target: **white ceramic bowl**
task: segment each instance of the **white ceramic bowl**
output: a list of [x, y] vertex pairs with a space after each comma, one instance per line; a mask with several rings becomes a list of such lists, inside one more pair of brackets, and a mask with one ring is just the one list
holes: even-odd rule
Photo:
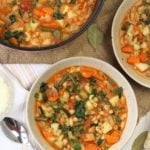
[[124, 0], [122, 4], [120, 6], [114, 18], [112, 28], [112, 39], [113, 49], [118, 62], [119, 62], [120, 65], [127, 74], [134, 80], [138, 83], [146, 87], [150, 88], [150, 80], [147, 79], [143, 77], [134, 70], [127, 64], [126, 60], [123, 56], [122, 51], [121, 53], [120, 40], [119, 36], [120, 28], [121, 24], [125, 16], [130, 8], [138, 2], [138, 0]]
[[[6, 107], [4, 112], [0, 113], [0, 120], [1, 122], [4, 118], [5, 117], [6, 117], [11, 109], [11, 107], [13, 103], [13, 85], [10, 78], [9, 79], [9, 75], [8, 77], [7, 74], [1, 71], [0, 72], [0, 76], [4, 81], [7, 87], [8, 87], [7, 91], [8, 89], [8, 103], [7, 107]], [[2, 100], [1, 98], [0, 101], [4, 101], [4, 99]]]
[[28, 128], [31, 134], [33, 135], [34, 139], [41, 149], [48, 150], [52, 150], [52, 149], [43, 138], [36, 125], [34, 118], [34, 95], [38, 90], [40, 86], [41, 82], [46, 81], [51, 76], [55, 73], [67, 67], [77, 65], [81, 65], [93, 67], [98, 69], [102, 71], [115, 80], [118, 84], [119, 85], [123, 87], [125, 95], [127, 99], [128, 113], [128, 117], [126, 126], [121, 137], [120, 141], [118, 142], [109, 149], [112, 150], [119, 150], [124, 146], [131, 136], [133, 132], [136, 125], [138, 113], [137, 111], [137, 107], [136, 98], [134, 93], [130, 85], [123, 75], [113, 67], [107, 63], [97, 59], [88, 57], [73, 57], [75, 58], [71, 58], [65, 59], [56, 63], [51, 67], [35, 82], [30, 91], [28, 98], [27, 97], [26, 113]]

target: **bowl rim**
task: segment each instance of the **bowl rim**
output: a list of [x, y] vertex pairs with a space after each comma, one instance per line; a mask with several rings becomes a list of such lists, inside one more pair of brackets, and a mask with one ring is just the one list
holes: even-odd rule
[[[50, 67], [36, 80], [32, 86], [32, 87], [27, 97], [26, 110], [25, 109], [26, 113], [26, 116], [27, 124], [29, 131], [32, 135], [35, 141], [40, 148], [43, 149], [43, 147], [36, 137], [34, 132], [32, 132], [31, 125], [29, 121], [29, 117], [30, 115], [28, 113], [29, 102], [31, 99], [30, 97], [33, 89], [34, 89], [41, 78], [43, 76], [48, 73], [48, 72], [51, 68], [55, 68], [55, 66], [57, 66], [67, 61], [67, 62], [69, 61], [76, 60], [76, 61], [80, 59], [85, 59], [85, 61], [89, 60], [90, 59], [91, 61], [95, 61], [95, 63], [97, 62], [101, 63], [110, 69], [115, 73], [119, 75], [117, 76], [120, 76], [121, 80], [122, 78], [126, 84], [126, 85], [128, 88], [129, 89], [125, 91], [131, 90], [130, 91], [130, 96], [132, 96], [132, 99], [134, 107], [135, 107], [133, 112], [134, 116], [134, 118], [129, 120], [127, 120], [128, 122], [132, 127], [131, 127], [127, 129], [131, 131], [126, 134], [129, 136], [125, 137], [124, 135], [124, 139], [121, 144], [121, 148], [126, 144], [132, 135], [137, 123], [138, 115], [138, 110], [136, 98], [135, 94], [131, 86], [125, 77], [115, 68], [111, 65], [106, 62], [103, 61], [95, 58], [89, 57], [73, 57], [65, 59], [64, 59], [54, 64]], [[105, 73], [110, 76], [110, 74], [106, 73], [107, 72], [103, 72]], [[132, 112], [130, 110], [130, 116]], [[67, 65], [70, 66], [74, 66], [72, 65]], [[118, 148], [117, 146], [117, 150], [119, 150]], [[115, 82], [120, 82], [118, 81], [117, 81]], [[127, 118], [129, 119], [129, 117]], [[109, 149], [111, 150], [111, 148]], [[113, 148], [112, 150], [114, 150]]]
[[[140, 75], [137, 74], [136, 71], [134, 71], [131, 67], [131, 71], [129, 71], [130, 69], [130, 68], [125, 66], [122, 62], [123, 62], [122, 58], [124, 57], [121, 55], [122, 56], [120, 59], [119, 54], [119, 49], [117, 47], [117, 42], [115, 38], [116, 33], [115, 29], [117, 28], [118, 31], [120, 28], [120, 21], [118, 24], [118, 21], [117, 21], [120, 15], [122, 19], [121, 21], [123, 20], [124, 16], [123, 14], [122, 16], [122, 10], [125, 9], [126, 9], [126, 13], [134, 4], [135, 3], [139, 1], [135, 0], [134, 0], [133, 4], [129, 6], [128, 5], [128, 1], [131, 1], [129, 0], [124, 1], [126, 0], [124, 0], [119, 7], [114, 17], [112, 25], [111, 33], [111, 37], [113, 49], [115, 56], [119, 64], [126, 74], [135, 81], [139, 84], [145, 87], [150, 88], [150, 85], [147, 81], [146, 83], [146, 79], [145, 79]], [[126, 62], [125, 63], [128, 65]], [[129, 72], [133, 72], [131, 73]], [[147, 80], [148, 82], [148, 79]], [[142, 81], [143, 80], [145, 81]]]
[[90, 17], [88, 19], [78, 32], [74, 33], [72, 36], [65, 40], [59, 43], [52, 45], [41, 47], [30, 47], [32, 48], [21, 47], [9, 44], [10, 43], [6, 43], [2, 41], [0, 41], [0, 44], [11, 49], [14, 49], [20, 51], [40, 51], [51, 50], [62, 46], [68, 43], [69, 43], [79, 37], [82, 33], [86, 31], [88, 27], [92, 24], [98, 15], [103, 5], [104, 1], [105, 0], [97, 0], [95, 9], [94, 10]]

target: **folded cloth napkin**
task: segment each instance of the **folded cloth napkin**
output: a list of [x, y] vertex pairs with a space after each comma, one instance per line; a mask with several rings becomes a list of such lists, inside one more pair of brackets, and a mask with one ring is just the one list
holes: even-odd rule
[[[9, 112], [10, 113], [6, 116], [14, 118], [18, 121], [22, 123], [26, 128], [25, 116], [24, 112], [25, 108], [26, 97], [30, 88], [32, 84], [45, 70], [51, 66], [52, 65], [22, 65], [10, 64], [8, 65], [0, 65], [0, 72], [2, 72], [6, 74], [7, 76], [12, 82], [14, 90], [13, 99], [13, 104]], [[0, 127], [0, 140], [1, 150], [11, 150], [9, 149], [17, 150], [25, 150], [30, 149], [30, 148], [24, 145], [13, 142], [10, 140], [5, 136]]]
[[[21, 64], [6, 64], [4, 65], [0, 65], [0, 72], [3, 72], [7, 74], [8, 76], [12, 81], [14, 85], [14, 103], [10, 111], [11, 112], [7, 115], [14, 118], [21, 122], [26, 126], [24, 115], [25, 102], [28, 91], [31, 87], [33, 83], [44, 71], [48, 69], [51, 65], [45, 64], [25, 64], [27, 65]], [[131, 150], [132, 146], [132, 144], [137, 136], [142, 132], [150, 129], [150, 113], [149, 113], [139, 121], [139, 123], [135, 129], [135, 130], [132, 137], [129, 140], [122, 150]], [[19, 144], [13, 142], [6, 138], [0, 128], [0, 140], [1, 150], [11, 150], [9, 149], [18, 150], [27, 150], [28, 148]]]

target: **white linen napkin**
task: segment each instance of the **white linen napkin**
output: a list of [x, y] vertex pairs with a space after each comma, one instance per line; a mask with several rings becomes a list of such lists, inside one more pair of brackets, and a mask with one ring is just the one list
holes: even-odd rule
[[[25, 64], [27, 65], [21, 64], [7, 64], [3, 65], [0, 65], [0, 72], [2, 71], [8, 75], [12, 81], [14, 85], [14, 93], [15, 91], [14, 98], [14, 104], [9, 114], [9, 116], [10, 116], [16, 119], [21, 122], [25, 125], [25, 120], [24, 116], [25, 116], [23, 112], [25, 107], [25, 102], [28, 91], [33, 83], [44, 71], [48, 69], [51, 65], [45, 64]], [[132, 137], [131, 137], [126, 145], [120, 150], [131, 150], [132, 146], [132, 144], [135, 139], [141, 132], [146, 131], [150, 129], [150, 112], [140, 120], [134, 132]], [[28, 148], [23, 146], [20, 144], [15, 143], [11, 141], [7, 138], [5, 136], [1, 130], [0, 128], [0, 146], [1, 144], [0, 150], [11, 150], [9, 149], [16, 150], [27, 150]]]
[[[30, 88], [32, 84], [46, 69], [50, 67], [50, 65], [16, 65], [11, 64], [7, 65], [0, 65], [0, 72], [1, 72], [5, 73], [10, 80], [11, 80], [14, 87], [13, 104], [9, 113], [7, 116], [10, 117], [14, 118], [18, 121], [22, 123], [26, 128], [24, 109], [25, 111], [25, 102], [28, 91], [25, 89], [30, 89]], [[13, 142], [6, 137], [0, 127], [0, 140], [1, 150], [11, 150], [9, 149], [16, 150], [25, 150], [30, 149], [30, 148], [24, 145]]]

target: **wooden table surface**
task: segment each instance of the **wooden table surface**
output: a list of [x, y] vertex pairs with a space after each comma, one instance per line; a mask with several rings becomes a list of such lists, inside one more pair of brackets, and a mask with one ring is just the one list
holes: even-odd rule
[[47, 64], [53, 63], [64, 58], [75, 56], [89, 56], [97, 58], [105, 61], [111, 64], [124, 74], [130, 83], [134, 90], [137, 98], [138, 107], [139, 113], [139, 117], [140, 117], [146, 114], [150, 109], [150, 89], [146, 88], [143, 87], [136, 83], [125, 74], [120, 67], [117, 62], [114, 55], [112, 47], [111, 38], [111, 31], [112, 21], [116, 11], [120, 4], [121, 4], [122, 0], [105, 0], [104, 5], [98, 17], [97, 16], [96, 22], [98, 25], [100, 29], [104, 34], [105, 36], [103, 44], [102, 44], [95, 50], [88, 44], [87, 37], [87, 32], [83, 33], [82, 35], [72, 42], [62, 47], [55, 49], [42, 52], [21, 52], [16, 50], [12, 50], [5, 48], [1, 46], [0, 49], [0, 63], [21, 63], [19, 64], [28, 63], [49, 63]]

